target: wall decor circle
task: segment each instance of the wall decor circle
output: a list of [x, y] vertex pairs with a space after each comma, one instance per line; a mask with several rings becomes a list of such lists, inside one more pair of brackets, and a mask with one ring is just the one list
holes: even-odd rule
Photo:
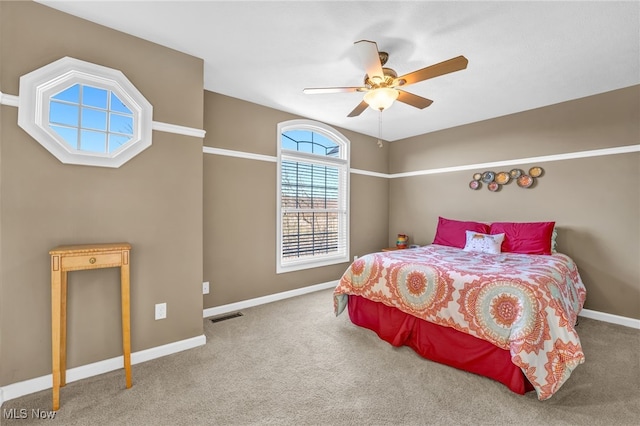
[[509, 174], [512, 179], [517, 179], [522, 175], [524, 174], [523, 170], [515, 168], [511, 170], [510, 170]]
[[528, 175], [527, 175], [522, 174], [517, 180], [517, 185], [523, 188], [528, 188], [532, 186], [534, 182], [534, 178]]
[[494, 181], [488, 184], [488, 189], [492, 192], [496, 192], [500, 190], [501, 186], [501, 185]]
[[510, 174], [506, 172], [499, 172], [496, 176], [494, 181], [501, 185], [503, 185], [509, 183], [511, 178]]
[[480, 181], [482, 177], [482, 173], [476, 173], [473, 175], [473, 179], [476, 181]]
[[495, 172], [491, 171], [485, 171], [482, 175], [482, 182], [487, 183], [487, 184], [494, 181], [495, 177]]
[[481, 186], [481, 182], [477, 180], [473, 180], [469, 182], [469, 186], [472, 190], [476, 190], [480, 188]]
[[540, 177], [543, 173], [543, 169], [541, 167], [537, 167], [537, 166], [529, 169], [529, 175], [534, 178]]

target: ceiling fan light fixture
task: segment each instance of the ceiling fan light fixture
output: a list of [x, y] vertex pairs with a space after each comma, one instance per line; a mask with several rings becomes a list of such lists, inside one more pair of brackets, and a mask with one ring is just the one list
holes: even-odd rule
[[368, 91], [364, 96], [364, 100], [372, 109], [380, 111], [389, 108], [398, 97], [400, 92], [392, 88], [384, 87], [383, 88], [379, 88]]

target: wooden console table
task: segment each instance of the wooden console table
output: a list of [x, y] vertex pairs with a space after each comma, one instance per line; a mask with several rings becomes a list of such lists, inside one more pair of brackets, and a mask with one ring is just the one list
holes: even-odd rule
[[131, 245], [127, 243], [110, 243], [108, 244], [74, 245], [60, 246], [50, 249], [51, 261], [52, 317], [52, 346], [53, 410], [58, 410], [60, 405], [60, 388], [66, 385], [66, 322], [67, 300], [67, 272], [72, 271], [116, 267], [121, 267], [122, 336], [123, 340], [124, 364], [126, 376], [126, 388], [132, 387], [130, 352], [130, 253]]

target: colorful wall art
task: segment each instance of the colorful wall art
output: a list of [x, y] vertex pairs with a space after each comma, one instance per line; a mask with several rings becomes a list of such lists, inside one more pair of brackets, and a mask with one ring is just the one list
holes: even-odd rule
[[504, 171], [498, 172], [491, 171], [479, 172], [473, 174], [473, 180], [469, 184], [470, 189], [477, 190], [481, 188], [483, 183], [486, 185], [488, 190], [492, 192], [496, 192], [501, 190], [503, 186], [508, 184], [514, 180], [519, 188], [530, 188], [534, 186], [537, 179], [543, 175], [544, 171], [540, 166], [534, 166], [529, 169], [527, 174], [522, 169], [516, 168], [512, 169], [508, 172]]

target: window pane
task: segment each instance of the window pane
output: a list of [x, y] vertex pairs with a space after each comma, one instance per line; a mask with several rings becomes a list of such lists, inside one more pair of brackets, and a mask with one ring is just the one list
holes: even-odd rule
[[283, 135], [281, 139], [281, 146], [284, 150], [285, 149], [297, 151], [298, 150], [297, 143], [296, 141], [290, 138]]
[[92, 131], [86, 130], [81, 130], [81, 137], [80, 150], [98, 153], [106, 153], [106, 133]]
[[78, 125], [79, 107], [77, 106], [52, 101], [50, 102], [49, 119], [49, 123], [62, 124], [77, 127]]
[[58, 126], [51, 125], [50, 127], [58, 134], [62, 137], [71, 148], [76, 149], [78, 148], [78, 140], [77, 142], [78, 133], [76, 128], [70, 128]]
[[320, 212], [318, 213], [284, 213], [282, 220], [282, 254], [283, 258], [297, 258], [316, 255], [336, 253], [339, 251], [338, 239], [339, 235], [338, 231], [339, 227], [338, 213], [334, 212]]
[[283, 132], [281, 139], [281, 144], [282, 148], [301, 152], [310, 153], [323, 156], [340, 157], [339, 145], [321, 134], [312, 131], [293, 130], [293, 131]]
[[108, 91], [106, 90], [89, 86], [83, 86], [82, 95], [82, 101], [83, 105], [96, 107], [98, 108], [107, 109], [107, 99]]
[[327, 138], [321, 134], [317, 133], [313, 133], [313, 142], [319, 146], [323, 147], [322, 148], [320, 153], [316, 147], [316, 153], [327, 156], [333, 156], [337, 157], [339, 153], [339, 145]]
[[51, 97], [53, 99], [66, 101], [71, 102], [78, 104], [79, 103], [79, 99], [80, 85], [76, 84]]
[[109, 141], [108, 152], [110, 153], [116, 150], [128, 142], [131, 138], [127, 136], [113, 134], [109, 134]]
[[121, 133], [127, 135], [133, 135], [133, 117], [119, 114], [115, 114], [111, 113], [109, 121], [109, 131], [112, 132]]
[[129, 114], [133, 114], [131, 110], [127, 107], [125, 105], [116, 95], [115, 93], [111, 92], [111, 103], [110, 110]]
[[338, 208], [339, 184], [339, 169], [336, 167], [320, 165], [309, 163], [290, 161], [282, 161], [281, 166], [281, 206], [304, 209], [315, 208]]
[[82, 108], [82, 117], [81, 121], [82, 123], [81, 127], [83, 128], [99, 130], [106, 132], [106, 119], [107, 115], [106, 111], [102, 111], [88, 108]]

